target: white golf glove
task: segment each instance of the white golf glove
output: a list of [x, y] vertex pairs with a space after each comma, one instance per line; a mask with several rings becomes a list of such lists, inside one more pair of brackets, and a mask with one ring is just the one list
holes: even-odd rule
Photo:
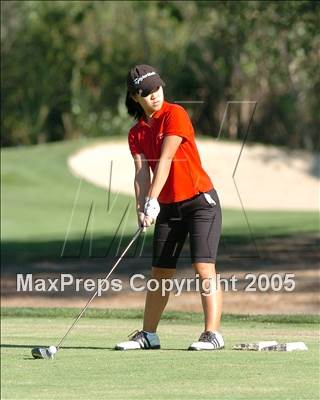
[[155, 221], [160, 211], [160, 206], [156, 198], [152, 198], [146, 197], [145, 207], [144, 208], [144, 212], [145, 216], [150, 217]]

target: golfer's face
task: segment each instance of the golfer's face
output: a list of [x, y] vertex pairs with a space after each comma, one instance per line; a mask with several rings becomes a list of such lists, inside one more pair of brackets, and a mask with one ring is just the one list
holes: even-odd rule
[[147, 113], [152, 113], [161, 109], [164, 99], [163, 90], [161, 85], [159, 88], [157, 88], [151, 93], [148, 96], [144, 97], [140, 95], [136, 95], [136, 99], [142, 107]]

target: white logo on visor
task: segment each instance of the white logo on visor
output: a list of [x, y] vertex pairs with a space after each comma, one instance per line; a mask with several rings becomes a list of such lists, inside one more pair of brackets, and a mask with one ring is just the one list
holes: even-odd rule
[[150, 72], [135, 79], [134, 80], [135, 85], [139, 85], [144, 79], [150, 76], [156, 75], [156, 72], [152, 71], [154, 72]]

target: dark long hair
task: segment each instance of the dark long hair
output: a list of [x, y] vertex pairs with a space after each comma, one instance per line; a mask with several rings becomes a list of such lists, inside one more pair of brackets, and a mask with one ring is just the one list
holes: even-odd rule
[[136, 120], [138, 120], [144, 115], [144, 111], [140, 104], [136, 102], [132, 99], [131, 94], [128, 90], [127, 93], [125, 103], [127, 110], [129, 115], [133, 116]]

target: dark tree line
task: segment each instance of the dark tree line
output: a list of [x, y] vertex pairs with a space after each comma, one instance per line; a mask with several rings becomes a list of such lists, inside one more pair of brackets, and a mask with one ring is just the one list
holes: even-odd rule
[[258, 101], [249, 140], [312, 150], [317, 148], [320, 123], [320, 76], [319, 72], [320, 48], [319, 22], [320, 18], [320, 6], [318, 1], [128, 1], [122, 2], [104, 1], [1, 1], [1, 145], [8, 146], [55, 141], [87, 136], [125, 135], [131, 123], [124, 106], [125, 79], [128, 68], [137, 63], [148, 63], [157, 66], [167, 83], [165, 91], [169, 101], [188, 101], [203, 102], [187, 105], [199, 132], [212, 136], [217, 135], [227, 102], [241, 102], [230, 103], [223, 128], [224, 138], [238, 139], [244, 136], [254, 106], [246, 101]]

